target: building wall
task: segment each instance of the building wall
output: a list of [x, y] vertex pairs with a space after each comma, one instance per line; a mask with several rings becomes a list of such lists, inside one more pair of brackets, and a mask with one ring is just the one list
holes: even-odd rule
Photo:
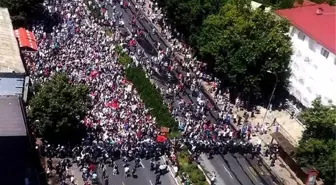
[[[316, 97], [321, 96], [323, 104], [328, 104], [329, 100], [336, 104], [336, 58], [335, 54], [329, 51], [311, 38], [303, 33], [298, 29], [292, 26], [290, 30], [290, 35], [292, 39], [294, 52], [291, 59], [292, 61], [291, 63], [292, 75], [290, 79], [291, 85], [289, 89], [290, 93], [300, 101], [304, 106], [309, 107], [311, 103]], [[328, 52], [328, 56], [326, 57], [326, 52]], [[325, 53], [324, 57], [321, 53]]]
[[0, 74], [0, 95], [18, 95], [22, 97], [24, 91], [25, 81], [25, 76], [23, 75], [12, 75]]

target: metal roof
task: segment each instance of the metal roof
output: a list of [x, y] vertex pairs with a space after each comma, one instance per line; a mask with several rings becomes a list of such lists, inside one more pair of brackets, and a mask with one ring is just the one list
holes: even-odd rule
[[13, 73], [11, 72], [20, 73], [25, 73], [25, 69], [21, 58], [18, 43], [13, 31], [13, 28], [9, 13], [7, 8], [0, 8], [0, 73]]
[[26, 128], [24, 120], [24, 116], [22, 111], [21, 104], [19, 97], [15, 96], [0, 96], [0, 137], [7, 136], [26, 136], [27, 134]]

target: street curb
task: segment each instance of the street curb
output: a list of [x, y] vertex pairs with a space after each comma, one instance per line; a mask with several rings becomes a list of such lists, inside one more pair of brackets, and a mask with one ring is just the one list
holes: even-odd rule
[[211, 181], [206, 173], [200, 165], [198, 163], [197, 167], [202, 171], [205, 176], [206, 180], [207, 181], [209, 185], [211, 184]]
[[[170, 166], [169, 164], [168, 166], [169, 170], [174, 179], [176, 183], [176, 184], [181, 185], [183, 184], [179, 182], [182, 182], [182, 179], [178, 176], [175, 177], [175, 175], [173, 171]], [[209, 185], [211, 184], [211, 182], [208, 176], [202, 167], [198, 164], [197, 163], [197, 167], [201, 170], [205, 177], [207, 182], [208, 182]], [[166, 162], [166, 156], [165, 156], [163, 157], [162, 157], [165, 162]], [[190, 153], [191, 153], [189, 150], [187, 151]]]
[[[207, 182], [208, 182], [209, 185], [211, 184], [211, 181], [207, 174], [204, 170], [201, 165], [197, 164], [197, 167], [201, 170], [205, 177]], [[189, 154], [193, 154], [189, 151], [188, 149]]]
[[[182, 185], [182, 183], [180, 183], [181, 181], [180, 177], [175, 175], [173, 171], [174, 170], [170, 168], [173, 168], [169, 165], [167, 165], [169, 171], [174, 180], [177, 185]], [[166, 156], [163, 156], [162, 159], [163, 159], [165, 163], [167, 163]]]

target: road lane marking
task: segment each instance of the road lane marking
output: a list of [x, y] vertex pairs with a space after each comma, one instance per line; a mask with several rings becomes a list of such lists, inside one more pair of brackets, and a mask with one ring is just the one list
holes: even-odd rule
[[122, 181], [122, 185], [125, 185], [124, 181], [123, 183]]
[[141, 164], [142, 168], [146, 168], [145, 167], [142, 162], [141, 160], [140, 162], [140, 166]]
[[149, 181], [150, 185], [153, 185], [152, 181], [150, 179]]
[[229, 175], [232, 180], [233, 178], [230, 172], [225, 166], [226, 165], [222, 164], [224, 168]]
[[126, 30], [128, 31], [131, 36], [132, 34], [132, 33], [129, 28], [125, 26]]

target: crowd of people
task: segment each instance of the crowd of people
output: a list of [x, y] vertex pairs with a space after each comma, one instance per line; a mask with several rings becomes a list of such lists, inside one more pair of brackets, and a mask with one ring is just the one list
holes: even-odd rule
[[[124, 74], [124, 66], [118, 62], [118, 55], [114, 48], [121, 46], [123, 51], [133, 59], [134, 64], [143, 68], [164, 97], [165, 102], [178, 122], [183, 138], [177, 140], [182, 145], [187, 145], [190, 150], [194, 151], [193, 160], [197, 161], [200, 152], [207, 152], [210, 158], [215, 154], [224, 154], [228, 152], [234, 152], [251, 153], [253, 158], [261, 152], [260, 142], [256, 147], [247, 141], [250, 136], [248, 123], [243, 129], [237, 131], [229, 125], [233, 122], [244, 122], [248, 119], [234, 117], [232, 113], [233, 108], [227, 98], [227, 92], [220, 93], [220, 99], [227, 105], [220, 111], [219, 116], [213, 113], [213, 106], [200, 90], [202, 81], [212, 79], [205, 72], [206, 65], [192, 58], [191, 52], [169, 34], [169, 38], [175, 45], [164, 49], [158, 43], [158, 56], [147, 56], [141, 47], [136, 42], [140, 39], [144, 39], [133, 15], [132, 20], [124, 20], [124, 11], [118, 12], [115, 6], [125, 6], [125, 1], [118, 2], [114, 1], [109, 2], [113, 17], [106, 16], [101, 20], [89, 13], [88, 4], [84, 0], [64, 1], [60, 4], [46, 5], [50, 12], [57, 12], [60, 16], [60, 24], [54, 26], [52, 33], [46, 33], [41, 25], [35, 25], [33, 29], [39, 48], [36, 53], [26, 53], [26, 60], [32, 82], [39, 83], [48, 80], [57, 72], [65, 72], [68, 76], [71, 83], [83, 83], [88, 85], [90, 89], [90, 95], [93, 107], [82, 122], [87, 126], [88, 136], [82, 140], [82, 144], [73, 148], [65, 146], [53, 146], [44, 141], [40, 149], [43, 155], [49, 158], [70, 158], [81, 168], [85, 182], [93, 182], [98, 180], [97, 168], [102, 169], [101, 180], [108, 184], [108, 175], [118, 175], [119, 167], [114, 162], [120, 158], [124, 161], [123, 167], [127, 176], [134, 176], [140, 159], [144, 157], [155, 159], [162, 155], [167, 155], [173, 162], [176, 158], [171, 142], [167, 140], [158, 142], [157, 139], [160, 134], [160, 129], [140, 98], [132, 83], [127, 80]], [[151, 165], [154, 171], [166, 170], [165, 165], [152, 160]], [[133, 27], [131, 33], [123, 32], [126, 21], [130, 21]], [[59, 164], [57, 168], [58, 174], [68, 166], [70, 162], [66, 161]], [[112, 37], [106, 34], [105, 29], [106, 25], [115, 32]], [[168, 82], [163, 84], [156, 83], [154, 80], [163, 78]], [[113, 174], [106, 174], [106, 167], [113, 167]], [[144, 5], [144, 1], [134, 2], [139, 7]], [[162, 33], [169, 33], [167, 25]], [[160, 179], [160, 173], [158, 173], [156, 184]], [[51, 165], [46, 166], [51, 170], [55, 167]], [[106, 1], [99, 5], [107, 6]], [[136, 11], [142, 11], [138, 7]], [[65, 183], [64, 177], [61, 183]], [[156, 6], [151, 7], [157, 10]]]

